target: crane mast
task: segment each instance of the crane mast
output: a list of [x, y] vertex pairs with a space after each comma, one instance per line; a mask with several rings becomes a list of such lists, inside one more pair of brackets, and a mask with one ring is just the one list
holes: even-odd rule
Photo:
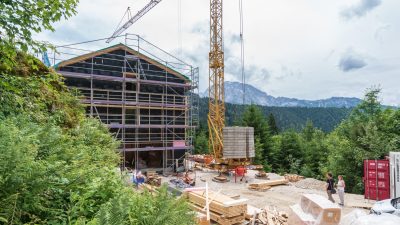
[[209, 145], [212, 149], [215, 158], [219, 163], [223, 156], [223, 129], [225, 125], [225, 116], [224, 93], [224, 62], [223, 39], [223, 0], [210, 0], [210, 41], [209, 64], [209, 110], [208, 117], [209, 139]]

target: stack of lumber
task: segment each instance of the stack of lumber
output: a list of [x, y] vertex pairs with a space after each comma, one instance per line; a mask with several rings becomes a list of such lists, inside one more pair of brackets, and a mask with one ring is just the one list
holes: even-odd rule
[[[230, 225], [244, 222], [247, 210], [247, 206], [242, 199], [235, 200], [225, 195], [209, 191], [209, 200], [210, 216], [211, 220], [219, 224], [224, 225]], [[205, 209], [206, 203], [205, 191], [195, 191], [186, 193], [189, 200], [192, 209], [198, 212], [202, 213], [206, 213]]]
[[338, 225], [340, 221], [341, 215], [341, 209], [337, 206], [324, 197], [316, 194], [304, 194], [301, 199], [300, 204], [297, 204], [291, 207], [291, 211], [289, 217], [289, 224], [298, 225]]
[[146, 183], [153, 186], [157, 186], [157, 187], [161, 186], [161, 177], [159, 177], [157, 173], [155, 172], [157, 171], [150, 171], [150, 170], [146, 172], [146, 176], [147, 178]]
[[260, 225], [287, 225], [288, 215], [284, 212], [279, 212], [274, 208], [265, 208], [262, 210], [258, 209], [254, 207], [250, 206], [249, 208], [248, 206], [248, 212], [245, 219], [249, 220], [249, 224]]
[[266, 181], [259, 183], [248, 184], [250, 185], [248, 187], [250, 190], [263, 191], [270, 189], [273, 186], [285, 184], [289, 183], [288, 182], [288, 180], [284, 179], [280, 179], [278, 180], [274, 180]]
[[284, 175], [285, 179], [286, 179], [290, 182], [297, 182], [304, 179], [304, 176], [302, 176], [295, 174], [286, 174]]

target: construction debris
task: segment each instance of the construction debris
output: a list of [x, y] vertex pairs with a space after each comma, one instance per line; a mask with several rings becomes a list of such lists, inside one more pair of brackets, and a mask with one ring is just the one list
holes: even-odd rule
[[171, 179], [170, 182], [175, 185], [175, 187], [182, 189], [192, 187], [191, 185], [184, 182], [185, 181], [180, 178], [173, 178], [175, 179]]
[[297, 182], [304, 179], [304, 176], [302, 176], [295, 174], [286, 174], [284, 175], [285, 179], [286, 179], [290, 182]]
[[[236, 200], [229, 197], [225, 195], [215, 192], [209, 191], [208, 199], [209, 203], [210, 215], [210, 219], [222, 225], [230, 225], [244, 222], [247, 210], [247, 205], [244, 203], [247, 199], [240, 199]], [[196, 211], [202, 213], [206, 213], [205, 209], [206, 204], [206, 200], [205, 191], [194, 191], [187, 193], [187, 197], [190, 203], [191, 208]]]
[[161, 177], [159, 177], [157, 173], [155, 172], [157, 171], [150, 171], [150, 170], [146, 172], [147, 180], [146, 179], [146, 184], [147, 184], [158, 187], [161, 186]]
[[288, 217], [287, 213], [283, 212], [278, 212], [275, 207], [265, 208], [262, 210], [252, 209], [252, 207], [248, 207], [248, 213], [246, 218], [249, 220], [249, 224], [260, 225], [287, 225], [288, 223]]
[[255, 177], [258, 179], [269, 179], [267, 173], [265, 171], [261, 170], [259, 170], [258, 173], [255, 174]]

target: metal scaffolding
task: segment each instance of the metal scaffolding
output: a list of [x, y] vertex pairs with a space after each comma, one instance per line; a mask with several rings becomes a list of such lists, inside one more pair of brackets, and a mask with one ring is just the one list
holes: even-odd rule
[[145, 170], [149, 168], [160, 170], [166, 173], [181, 165], [186, 152], [191, 152], [193, 148], [193, 137], [199, 121], [198, 117], [199, 103], [198, 87], [199, 81], [199, 70], [166, 52], [137, 35], [128, 34], [117, 37], [123, 39], [123, 44], [117, 44], [101, 50], [86, 50], [83, 46], [98, 49], [98, 45], [103, 39], [89, 42], [57, 47], [51, 59], [54, 69], [64, 76], [66, 85], [76, 90], [86, 108], [87, 114], [92, 117], [96, 117], [104, 123], [121, 143], [120, 149], [123, 160], [120, 167], [127, 169]]

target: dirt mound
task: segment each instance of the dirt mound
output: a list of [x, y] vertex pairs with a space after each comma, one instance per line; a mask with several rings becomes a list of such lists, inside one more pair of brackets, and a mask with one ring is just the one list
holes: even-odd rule
[[325, 183], [326, 182], [311, 178], [307, 178], [302, 180], [301, 180], [295, 183], [294, 182], [294, 186], [299, 187], [297, 188], [310, 189], [321, 190], [325, 190]]

